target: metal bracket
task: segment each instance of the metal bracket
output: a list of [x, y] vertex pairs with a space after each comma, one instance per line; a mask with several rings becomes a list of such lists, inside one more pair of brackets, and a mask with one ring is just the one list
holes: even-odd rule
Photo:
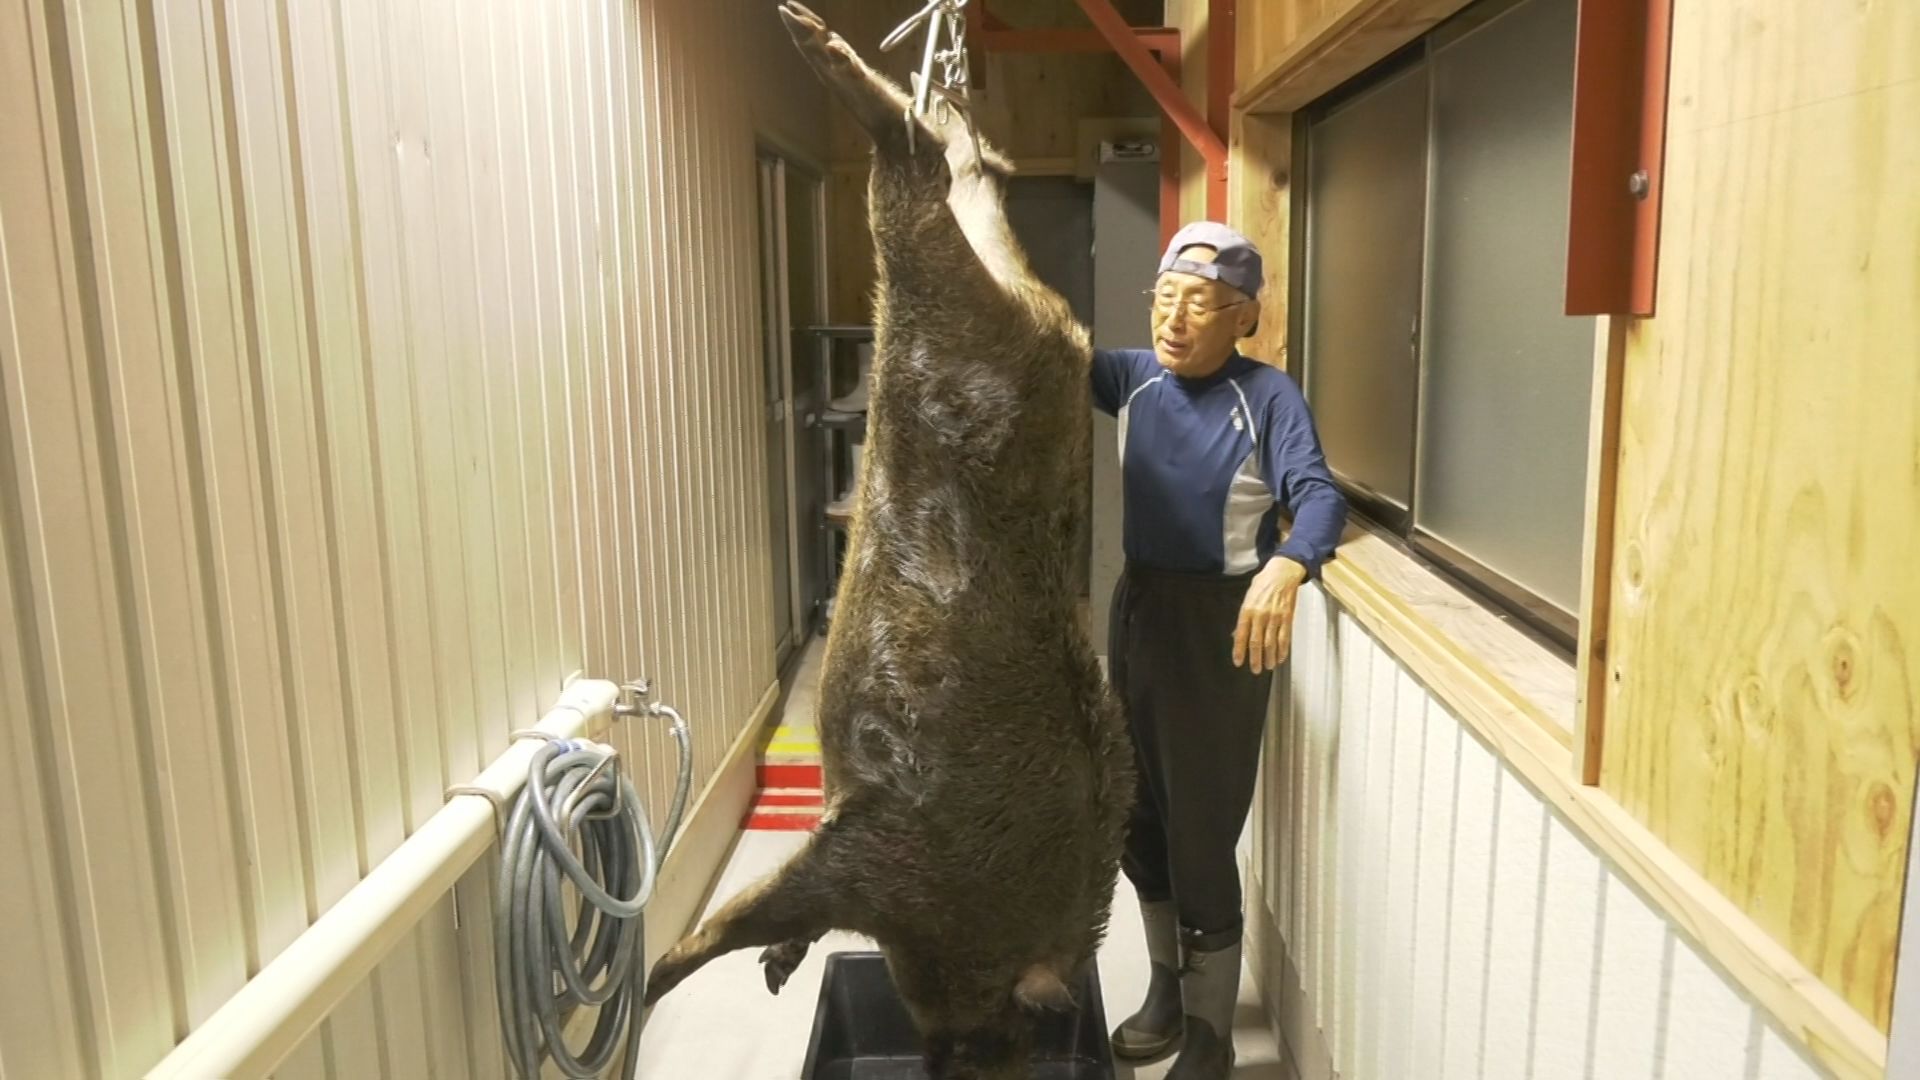
[[[965, 10], [968, 0], [928, 0], [921, 9], [891, 32], [880, 44], [881, 51], [890, 51], [924, 23], [926, 34], [920, 69], [911, 76], [913, 92], [912, 102], [905, 115], [910, 153], [916, 152], [916, 119], [925, 115], [932, 96], [939, 95], [939, 119], [943, 125], [957, 107], [966, 119], [976, 156], [983, 155], [970, 101], [971, 72], [965, 40], [966, 27]], [[950, 44], [944, 50], [939, 46], [944, 33]], [[937, 78], [934, 70], [937, 62], [940, 69]]]

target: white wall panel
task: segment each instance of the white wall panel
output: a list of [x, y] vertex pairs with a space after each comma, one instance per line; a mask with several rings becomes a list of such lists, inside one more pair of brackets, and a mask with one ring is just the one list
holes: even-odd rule
[[[0, 992], [0, 1076], [135, 1077], [224, 1001], [538, 715], [571, 673], [648, 678], [695, 723], [696, 793], [716, 771], [774, 677], [753, 178], [756, 134], [824, 160], [827, 99], [766, 2], [329, 0], [297, 3], [0, 0], [0, 540], [0, 914], [24, 943]], [[477, 868], [283, 1066], [283, 1077], [501, 1077], [492, 995], [486, 867]], [[659, 730], [615, 735], [656, 820], [668, 811], [674, 744]]]
[[[1719, 1080], [1793, 1080], [1820, 1075], [1719, 972], [1555, 815], [1550, 808], [1321, 589], [1309, 586], [1299, 600], [1292, 663], [1277, 697], [1253, 847], [1250, 892], [1300, 978], [1307, 1005], [1281, 1022], [1319, 1045], [1294, 1049], [1306, 1076], [1323, 1049], [1340, 1076], [1358, 1080], [1443, 1077], [1449, 1080]], [[1284, 967], [1260, 956], [1269, 1003], [1279, 1003]]]

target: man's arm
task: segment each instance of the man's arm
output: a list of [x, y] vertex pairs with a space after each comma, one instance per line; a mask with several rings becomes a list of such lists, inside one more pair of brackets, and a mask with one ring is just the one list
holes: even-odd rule
[[1262, 448], [1262, 466], [1275, 498], [1293, 517], [1293, 530], [1250, 586], [1234, 637], [1235, 666], [1250, 661], [1253, 673], [1278, 667], [1290, 653], [1291, 626], [1299, 584], [1315, 577], [1336, 548], [1345, 525], [1348, 505], [1328, 469], [1307, 404], [1289, 380], [1271, 409]]
[[1136, 380], [1136, 355], [1140, 350], [1118, 349], [1094, 349], [1090, 369], [1090, 382], [1094, 407], [1113, 417], [1125, 403]]
[[1314, 422], [1303, 398], [1288, 384], [1289, 393], [1274, 402], [1262, 464], [1276, 499], [1294, 519], [1291, 532], [1277, 552], [1304, 567], [1308, 580], [1317, 577], [1325, 560], [1333, 555], [1345, 526], [1349, 507], [1326, 463]]

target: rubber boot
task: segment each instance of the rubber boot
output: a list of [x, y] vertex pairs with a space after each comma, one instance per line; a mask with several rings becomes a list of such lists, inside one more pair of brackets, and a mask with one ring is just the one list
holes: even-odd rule
[[1235, 1056], [1232, 1041], [1233, 1018], [1238, 996], [1242, 948], [1240, 941], [1208, 951], [1196, 947], [1191, 930], [1183, 930], [1185, 962], [1181, 978], [1181, 993], [1185, 1010], [1185, 1040], [1180, 1055], [1167, 1075], [1167, 1080], [1228, 1080], [1233, 1070]]
[[1181, 1037], [1183, 1011], [1179, 970], [1179, 940], [1176, 908], [1172, 901], [1142, 902], [1140, 906], [1150, 962], [1150, 981], [1146, 999], [1139, 1009], [1112, 1032], [1111, 1043], [1115, 1055], [1126, 1060], [1148, 1060], [1166, 1053]]
[[866, 411], [873, 355], [873, 343], [861, 341], [856, 347], [858, 363], [858, 375], [854, 389], [830, 402], [830, 408], [838, 412], [853, 413]]
[[851, 515], [856, 495], [859, 491], [862, 478], [864, 445], [860, 443], [853, 443], [850, 448], [852, 471], [851, 478], [844, 492], [828, 504], [827, 511], [837, 516]]

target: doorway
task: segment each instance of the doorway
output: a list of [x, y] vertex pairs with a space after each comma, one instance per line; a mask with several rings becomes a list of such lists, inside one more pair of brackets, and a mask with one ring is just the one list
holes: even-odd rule
[[810, 379], [796, 379], [796, 366], [814, 363], [807, 327], [819, 322], [825, 307], [825, 189], [821, 174], [797, 164], [774, 149], [762, 146], [758, 155], [758, 179], [763, 327], [764, 421], [766, 428], [766, 475], [776, 664], [783, 667], [812, 631], [810, 614], [817, 608], [823, 586], [805, 549], [813, 531], [800, 527], [810, 495], [803, 488], [807, 474], [796, 471], [796, 460], [807, 460], [796, 421], [795, 387], [808, 387]]
[[[1009, 225], [1038, 278], [1063, 296], [1078, 323], [1093, 326], [1095, 302], [1094, 222], [1094, 186], [1070, 176], [1016, 176], [1006, 185], [1004, 206]], [[1083, 603], [1088, 597], [1092, 536], [1090, 525], [1091, 477], [1081, 482], [1079, 526], [1074, 543], [1073, 577]]]

